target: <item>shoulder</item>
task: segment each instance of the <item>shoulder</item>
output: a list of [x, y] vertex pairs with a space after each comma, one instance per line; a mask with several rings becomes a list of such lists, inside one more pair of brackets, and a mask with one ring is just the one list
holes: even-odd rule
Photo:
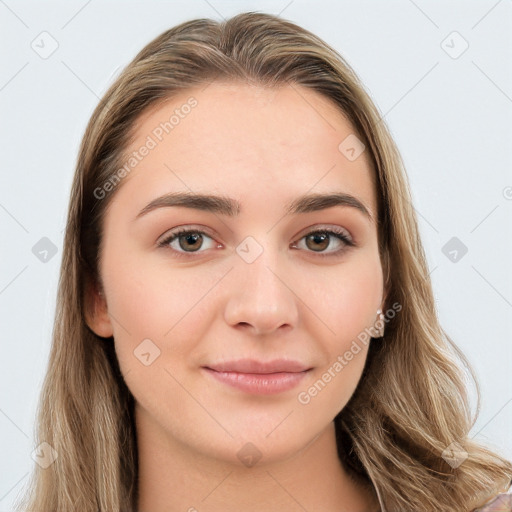
[[512, 512], [512, 495], [509, 491], [508, 493], [500, 493], [491, 499], [482, 506], [478, 508], [473, 510], [473, 512]]

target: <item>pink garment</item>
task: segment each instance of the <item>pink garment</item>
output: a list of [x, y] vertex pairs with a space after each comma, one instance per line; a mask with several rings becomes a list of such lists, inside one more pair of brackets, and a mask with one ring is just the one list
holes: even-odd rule
[[500, 493], [480, 508], [474, 510], [473, 512], [512, 512], [512, 494], [506, 493]]

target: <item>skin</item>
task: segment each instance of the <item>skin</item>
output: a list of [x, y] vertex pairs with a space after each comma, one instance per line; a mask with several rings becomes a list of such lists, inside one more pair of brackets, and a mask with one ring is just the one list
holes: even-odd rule
[[[366, 512], [378, 509], [374, 494], [350, 477], [337, 457], [333, 419], [349, 400], [361, 377], [369, 346], [361, 345], [361, 351], [305, 406], [296, 397], [318, 380], [364, 329], [374, 325], [385, 298], [376, 224], [352, 207], [336, 206], [315, 212], [284, 216], [284, 204], [303, 194], [342, 191], [356, 196], [376, 219], [376, 196], [366, 152], [350, 162], [337, 147], [355, 129], [330, 101], [312, 90], [298, 86], [269, 89], [243, 84], [215, 82], [206, 87], [189, 90], [145, 112], [138, 121], [130, 151], [141, 147], [150, 133], [193, 95], [199, 103], [119, 184], [105, 217], [100, 265], [101, 291], [90, 292], [89, 326], [101, 337], [113, 336], [122, 374], [136, 401], [136, 423], [139, 458], [139, 511], [297, 511], [308, 510]], [[277, 358], [295, 359], [313, 368], [296, 388], [274, 395], [251, 395], [205, 376], [200, 367], [217, 361], [250, 358], [267, 361]], [[241, 201], [238, 218], [182, 207], [158, 208], [134, 220], [141, 209], [161, 194], [179, 191], [219, 194]], [[306, 235], [317, 228], [337, 228], [346, 231], [357, 245], [349, 248], [333, 236], [315, 252], [315, 244], [306, 245]], [[170, 248], [155, 245], [178, 226], [207, 230], [202, 244], [176, 239]], [[249, 265], [235, 249], [249, 235], [262, 247], [262, 253]], [[133, 354], [144, 339], [150, 339], [161, 352], [148, 367]], [[248, 442], [261, 457], [251, 468], [236, 455]], [[339, 248], [342, 252], [322, 259], [321, 252], [333, 254]]]

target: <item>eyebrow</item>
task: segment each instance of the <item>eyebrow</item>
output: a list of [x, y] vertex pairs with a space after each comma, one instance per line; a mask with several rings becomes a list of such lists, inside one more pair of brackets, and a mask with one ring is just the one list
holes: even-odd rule
[[[181, 192], [176, 192], [163, 195], [154, 199], [137, 214], [135, 220], [158, 208], [169, 207], [182, 207], [210, 212], [232, 217], [238, 216], [241, 211], [241, 205], [237, 200], [227, 197], [208, 194]], [[370, 222], [374, 222], [371, 213], [361, 201], [352, 195], [342, 192], [335, 192], [324, 194], [307, 194], [299, 197], [285, 205], [285, 215], [302, 214], [318, 211], [337, 206], [350, 207], [362, 213]]]

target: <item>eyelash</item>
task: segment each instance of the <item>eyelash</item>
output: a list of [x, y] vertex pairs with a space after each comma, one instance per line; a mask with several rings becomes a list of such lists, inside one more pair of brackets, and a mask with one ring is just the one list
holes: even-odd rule
[[[344, 243], [345, 247], [333, 252], [323, 253], [322, 252], [308, 251], [320, 257], [333, 257], [340, 256], [348, 247], [352, 247], [356, 245], [345, 233], [346, 232], [333, 228], [327, 228], [323, 229], [317, 229], [307, 233], [300, 238], [299, 241], [309, 236], [317, 234], [327, 234], [333, 236]], [[194, 251], [190, 252], [178, 251], [168, 245], [181, 236], [192, 234], [199, 234], [208, 236], [209, 238], [213, 238], [207, 232], [197, 229], [182, 228], [172, 233], [163, 240], [157, 243], [158, 248], [159, 247], [171, 249], [179, 257], [194, 257], [194, 255], [205, 251]]]

